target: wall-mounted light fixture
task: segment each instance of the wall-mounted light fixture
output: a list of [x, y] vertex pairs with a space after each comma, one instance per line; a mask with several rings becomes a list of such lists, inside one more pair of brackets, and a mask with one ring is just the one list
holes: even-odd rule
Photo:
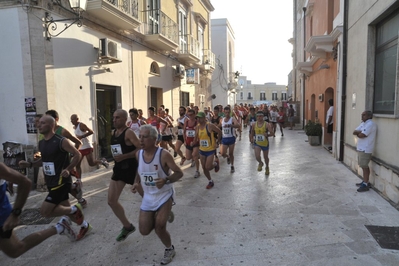
[[328, 64], [324, 63], [323, 63], [319, 66], [318, 70], [325, 69], [329, 69], [330, 67]]
[[206, 60], [203, 65], [204, 69], [202, 72], [203, 76], [207, 76], [208, 73], [210, 73], [211, 66], [208, 60]]
[[[70, 10], [62, 6], [61, 0], [54, 0], [52, 1], [61, 7], [61, 8], [71, 12], [76, 17], [71, 18], [54, 20], [49, 12], [45, 12], [45, 17], [46, 39], [49, 40], [53, 37], [57, 37], [67, 29], [75, 24], [79, 27], [83, 26], [82, 25], [82, 13], [86, 10], [87, 0], [69, 0]], [[63, 22], [65, 21], [71, 21], [69, 24], [67, 23], [64, 24], [65, 28], [58, 32], [57, 30], [58, 26], [57, 27], [57, 22]], [[53, 33], [57, 31], [57, 34]]]

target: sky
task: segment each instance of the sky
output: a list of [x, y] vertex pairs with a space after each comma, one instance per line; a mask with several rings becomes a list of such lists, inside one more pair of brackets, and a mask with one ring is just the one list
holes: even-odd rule
[[243, 1], [223, 0], [210, 0], [215, 9], [211, 14], [211, 19], [223, 18], [227, 18], [235, 34], [235, 52], [234, 71], [238, 71], [254, 84], [263, 84], [269, 82], [274, 82], [280, 85], [287, 85], [288, 81], [288, 75], [292, 68], [292, 59], [291, 55], [293, 47], [288, 41], [293, 35], [293, 0], [247, 0]]

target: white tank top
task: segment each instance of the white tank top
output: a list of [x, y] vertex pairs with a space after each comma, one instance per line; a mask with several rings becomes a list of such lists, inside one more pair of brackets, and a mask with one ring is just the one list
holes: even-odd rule
[[171, 173], [166, 173], [162, 167], [161, 160], [161, 154], [163, 149], [158, 147], [158, 148], [154, 156], [150, 162], [146, 162], [144, 159], [144, 151], [142, 150], [139, 151], [138, 162], [138, 166], [137, 173], [139, 174], [142, 186], [144, 191], [144, 195], [141, 206], [141, 210], [146, 211], [157, 211], [165, 202], [171, 198], [174, 193], [173, 184], [166, 184], [159, 190], [155, 185], [155, 178], [164, 178], [168, 177]]
[[[87, 148], [92, 148], [92, 146], [87, 137], [81, 139], [82, 145], [79, 149], [80, 150], [89, 149]], [[75, 132], [74, 132], [76, 136], [82, 136], [87, 132], [83, 132], [80, 128], [80, 122], [76, 127]]]
[[233, 118], [231, 116], [230, 119], [226, 122], [225, 123], [225, 118], [222, 119], [222, 137], [225, 138], [234, 137], [233, 133], [233, 129], [232, 127], [233, 121], [232, 123]]
[[184, 125], [186, 119], [188, 119], [186, 115], [184, 115], [181, 119], [180, 116], [177, 120], [178, 124], [179, 125], [177, 126], [181, 128], [178, 128], [178, 135], [181, 136], [183, 136], [183, 132], [184, 132], [183, 126], [182, 126], [180, 126], [180, 122], [183, 125]]
[[130, 125], [130, 129], [134, 130], [133, 131], [136, 135], [138, 137], [140, 132], [140, 128], [141, 124], [139, 119], [137, 123], [135, 123], [131, 122]]

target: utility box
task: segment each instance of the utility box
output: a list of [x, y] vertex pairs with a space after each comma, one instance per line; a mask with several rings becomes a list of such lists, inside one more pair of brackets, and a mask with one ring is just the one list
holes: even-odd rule
[[27, 168], [19, 168], [19, 161], [23, 160], [28, 161], [33, 161], [34, 147], [33, 145], [26, 145], [12, 141], [8, 141], [3, 144], [3, 157], [5, 165], [17, 171], [26, 176], [33, 182], [34, 177], [34, 173], [33, 169]]

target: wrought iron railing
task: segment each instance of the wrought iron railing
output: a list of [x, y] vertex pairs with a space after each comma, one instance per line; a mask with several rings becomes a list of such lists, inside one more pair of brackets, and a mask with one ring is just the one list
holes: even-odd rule
[[157, 9], [155, 10], [146, 10], [142, 12], [143, 30], [145, 35], [160, 34], [177, 44], [178, 42], [178, 27], [177, 23], [170, 18], [164, 13], [161, 10]]
[[200, 42], [197, 40], [191, 35], [187, 34], [188, 35], [181, 35], [180, 38], [181, 39], [180, 44], [180, 54], [191, 54], [197, 57], [200, 57]]
[[136, 18], [137, 19], [139, 19], [138, 4], [138, 0], [104, 0], [110, 3], [122, 11]]
[[211, 68], [215, 69], [215, 55], [212, 51], [208, 49], [204, 49], [203, 52], [203, 62], [202, 62], [203, 64], [208, 63], [210, 64]]

